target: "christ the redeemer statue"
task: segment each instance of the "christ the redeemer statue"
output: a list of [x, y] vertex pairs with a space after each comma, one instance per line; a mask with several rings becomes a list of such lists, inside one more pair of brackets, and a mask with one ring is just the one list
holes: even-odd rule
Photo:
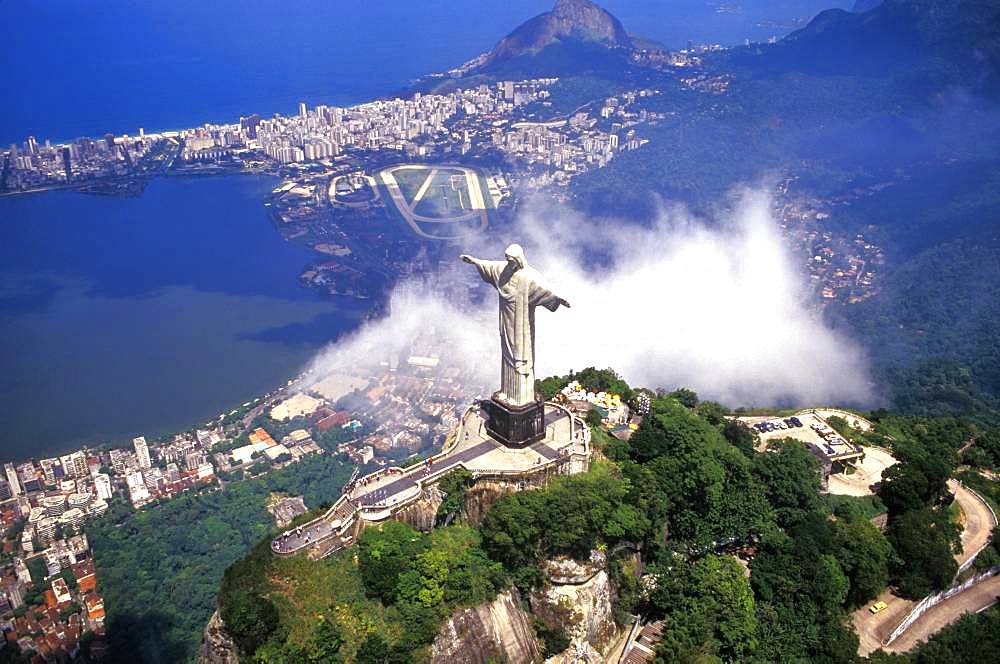
[[517, 411], [534, 406], [536, 401], [534, 384], [535, 332], [535, 308], [540, 305], [554, 312], [560, 305], [570, 307], [566, 300], [556, 295], [542, 285], [542, 278], [538, 271], [527, 265], [522, 247], [513, 243], [505, 251], [506, 260], [500, 261], [481, 260], [468, 255], [461, 255], [462, 260], [475, 266], [483, 280], [496, 288], [499, 295], [499, 321], [502, 361], [500, 390], [494, 395], [493, 400], [510, 409]]

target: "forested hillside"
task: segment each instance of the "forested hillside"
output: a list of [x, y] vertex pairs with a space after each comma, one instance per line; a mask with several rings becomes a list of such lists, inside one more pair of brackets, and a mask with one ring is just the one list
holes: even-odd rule
[[[727, 417], [723, 405], [701, 401], [688, 389], [652, 397], [652, 411], [628, 442], [612, 437], [599, 427], [592, 429], [599, 456], [586, 474], [554, 478], [546, 487], [507, 495], [493, 504], [477, 527], [464, 521], [462, 496], [469, 482], [467, 474], [450, 479], [438, 520], [452, 524], [424, 535], [394, 521], [365, 530], [358, 547], [317, 562], [272, 556], [265, 542], [227, 571], [219, 599], [222, 614], [248, 661], [427, 662], [434, 634], [455, 608], [483, 603], [511, 585], [528, 592], [548, 586], [541, 564], [558, 555], [587, 561], [594, 550], [614, 552], [606, 564], [615, 589], [615, 619], [627, 625], [633, 615], [665, 622], [664, 637], [657, 650], [661, 661], [730, 661], [800, 661], [857, 662], [858, 639], [848, 616], [890, 586], [913, 599], [949, 586], [957, 568], [953, 554], [960, 547], [946, 483], [961, 462], [994, 467], [998, 432], [961, 419], [872, 413], [875, 430], [861, 433], [836, 419], [837, 427], [857, 441], [890, 449], [901, 462], [887, 470], [876, 497], [823, 496], [817, 460], [800, 441], [778, 439], [761, 450], [753, 431]], [[958, 625], [912, 656], [914, 662], [945, 662], [954, 651], [996, 654], [996, 611]], [[551, 654], [569, 644], [559, 627], [538, 616], [534, 627]], [[637, 395], [612, 372], [588, 369], [586, 375]], [[982, 633], [984, 639], [976, 646], [962, 643], [954, 634]], [[557, 389], [569, 376], [542, 381], [542, 389]], [[885, 532], [871, 522], [878, 514], [888, 514]], [[637, 550], [643, 563], [637, 568], [628, 553]], [[979, 474], [976, 481], [996, 485]]]

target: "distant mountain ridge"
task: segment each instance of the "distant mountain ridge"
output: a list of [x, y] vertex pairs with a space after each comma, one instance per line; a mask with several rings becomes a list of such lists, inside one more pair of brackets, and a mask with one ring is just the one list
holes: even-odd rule
[[884, 76], [898, 74], [909, 76], [915, 86], [931, 91], [958, 84], [989, 95], [1000, 94], [1000, 7], [994, 0], [885, 0], [873, 8], [864, 9], [872, 3], [857, 2], [854, 12], [832, 9], [821, 12], [805, 27], [788, 35], [773, 48], [755, 58], [752, 51], [745, 52], [740, 58], [748, 65], [755, 59], [764, 70]]
[[535, 55], [547, 48], [567, 41], [608, 48], [633, 48], [633, 43], [621, 22], [610, 13], [589, 0], [557, 0], [552, 10], [539, 15], [523, 23], [496, 44], [486, 57], [485, 67], [496, 65], [519, 57]]

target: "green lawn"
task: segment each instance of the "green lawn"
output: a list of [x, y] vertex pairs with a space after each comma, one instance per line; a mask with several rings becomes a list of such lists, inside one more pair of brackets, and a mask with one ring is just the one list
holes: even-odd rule
[[471, 210], [468, 187], [463, 173], [456, 169], [443, 168], [438, 170], [432, 182], [423, 197], [414, 210], [417, 214], [432, 217], [451, 217], [460, 215]]
[[412, 201], [419, 189], [430, 173], [430, 168], [422, 168], [417, 169], [405, 168], [396, 170], [392, 172], [393, 177], [395, 178], [403, 195], [408, 202]]

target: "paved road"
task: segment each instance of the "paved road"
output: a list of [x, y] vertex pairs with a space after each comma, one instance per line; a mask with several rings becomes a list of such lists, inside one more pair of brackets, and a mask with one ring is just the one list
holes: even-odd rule
[[895, 653], [906, 652], [925, 641], [932, 635], [957, 620], [966, 613], [973, 613], [996, 603], [1000, 592], [1000, 576], [995, 576], [933, 607], [926, 612], [898, 638], [884, 650]]
[[[340, 508], [335, 516], [337, 529], [353, 512], [356, 505], [368, 506], [379, 504], [392, 504], [403, 494], [417, 486], [417, 482], [431, 472], [436, 473], [449, 470], [460, 464], [464, 464], [502, 446], [498, 442], [488, 438], [436, 462], [428, 469], [425, 463], [417, 467], [407, 469], [404, 474], [389, 483], [374, 487], [370, 490], [357, 496]], [[324, 518], [309, 525], [284, 533], [272, 541], [272, 549], [279, 553], [289, 553], [314, 543], [334, 533], [333, 520]], [[550, 461], [559, 457], [558, 451], [550, 448], [542, 442], [530, 446], [533, 451]], [[556, 409], [545, 412], [545, 422], [547, 427], [567, 417], [564, 411]]]
[[949, 480], [948, 486], [959, 503], [965, 515], [965, 522], [963, 531], [961, 535], [962, 551], [954, 557], [960, 566], [974, 555], [989, 541], [991, 533], [996, 523], [988, 507], [974, 494], [955, 480]]
[[[488, 439], [450, 456], [445, 459], [434, 464], [428, 472], [425, 463], [421, 465], [426, 471], [412, 471], [396, 480], [375, 490], [360, 495], [356, 499], [361, 505], [368, 505], [390, 501], [395, 496], [403, 493], [416, 486], [417, 480], [424, 477], [431, 472], [435, 473], [453, 468], [460, 464], [465, 463], [501, 446], [494, 440]], [[529, 447], [549, 461], [559, 458], [559, 453], [543, 443], [537, 443]], [[562, 418], [556, 417], [546, 421], [548, 425]]]
[[[902, 621], [917, 603], [895, 596], [889, 591], [884, 591], [875, 599], [853, 612], [852, 619], [856, 631], [859, 637], [859, 654], [865, 657], [882, 647], [882, 643]], [[875, 615], [870, 613], [869, 607], [877, 601], [885, 601], [888, 607]]]
[[302, 527], [285, 533], [272, 541], [272, 550], [278, 553], [288, 553], [299, 549], [308, 544], [314, 543], [334, 532], [332, 525], [328, 520], [322, 519], [307, 527]]
[[[881, 647], [883, 640], [887, 638], [914, 606], [916, 602], [899, 598], [887, 591], [852, 614], [853, 623], [860, 639], [859, 654], [866, 656]], [[955, 621], [964, 613], [975, 609], [970, 607], [981, 601], [979, 586], [991, 587], [996, 581], [995, 577], [942, 603], [926, 613], [886, 649], [900, 653], [908, 648], [897, 645], [909, 643], [909, 647], [926, 638], [942, 627]], [[969, 559], [988, 541], [995, 522], [989, 509], [973, 494], [954, 480], [949, 480], [948, 485], [965, 512], [966, 522], [961, 537], [963, 548], [955, 557], [960, 566]], [[885, 601], [889, 607], [873, 616], [867, 609], [876, 601]]]

